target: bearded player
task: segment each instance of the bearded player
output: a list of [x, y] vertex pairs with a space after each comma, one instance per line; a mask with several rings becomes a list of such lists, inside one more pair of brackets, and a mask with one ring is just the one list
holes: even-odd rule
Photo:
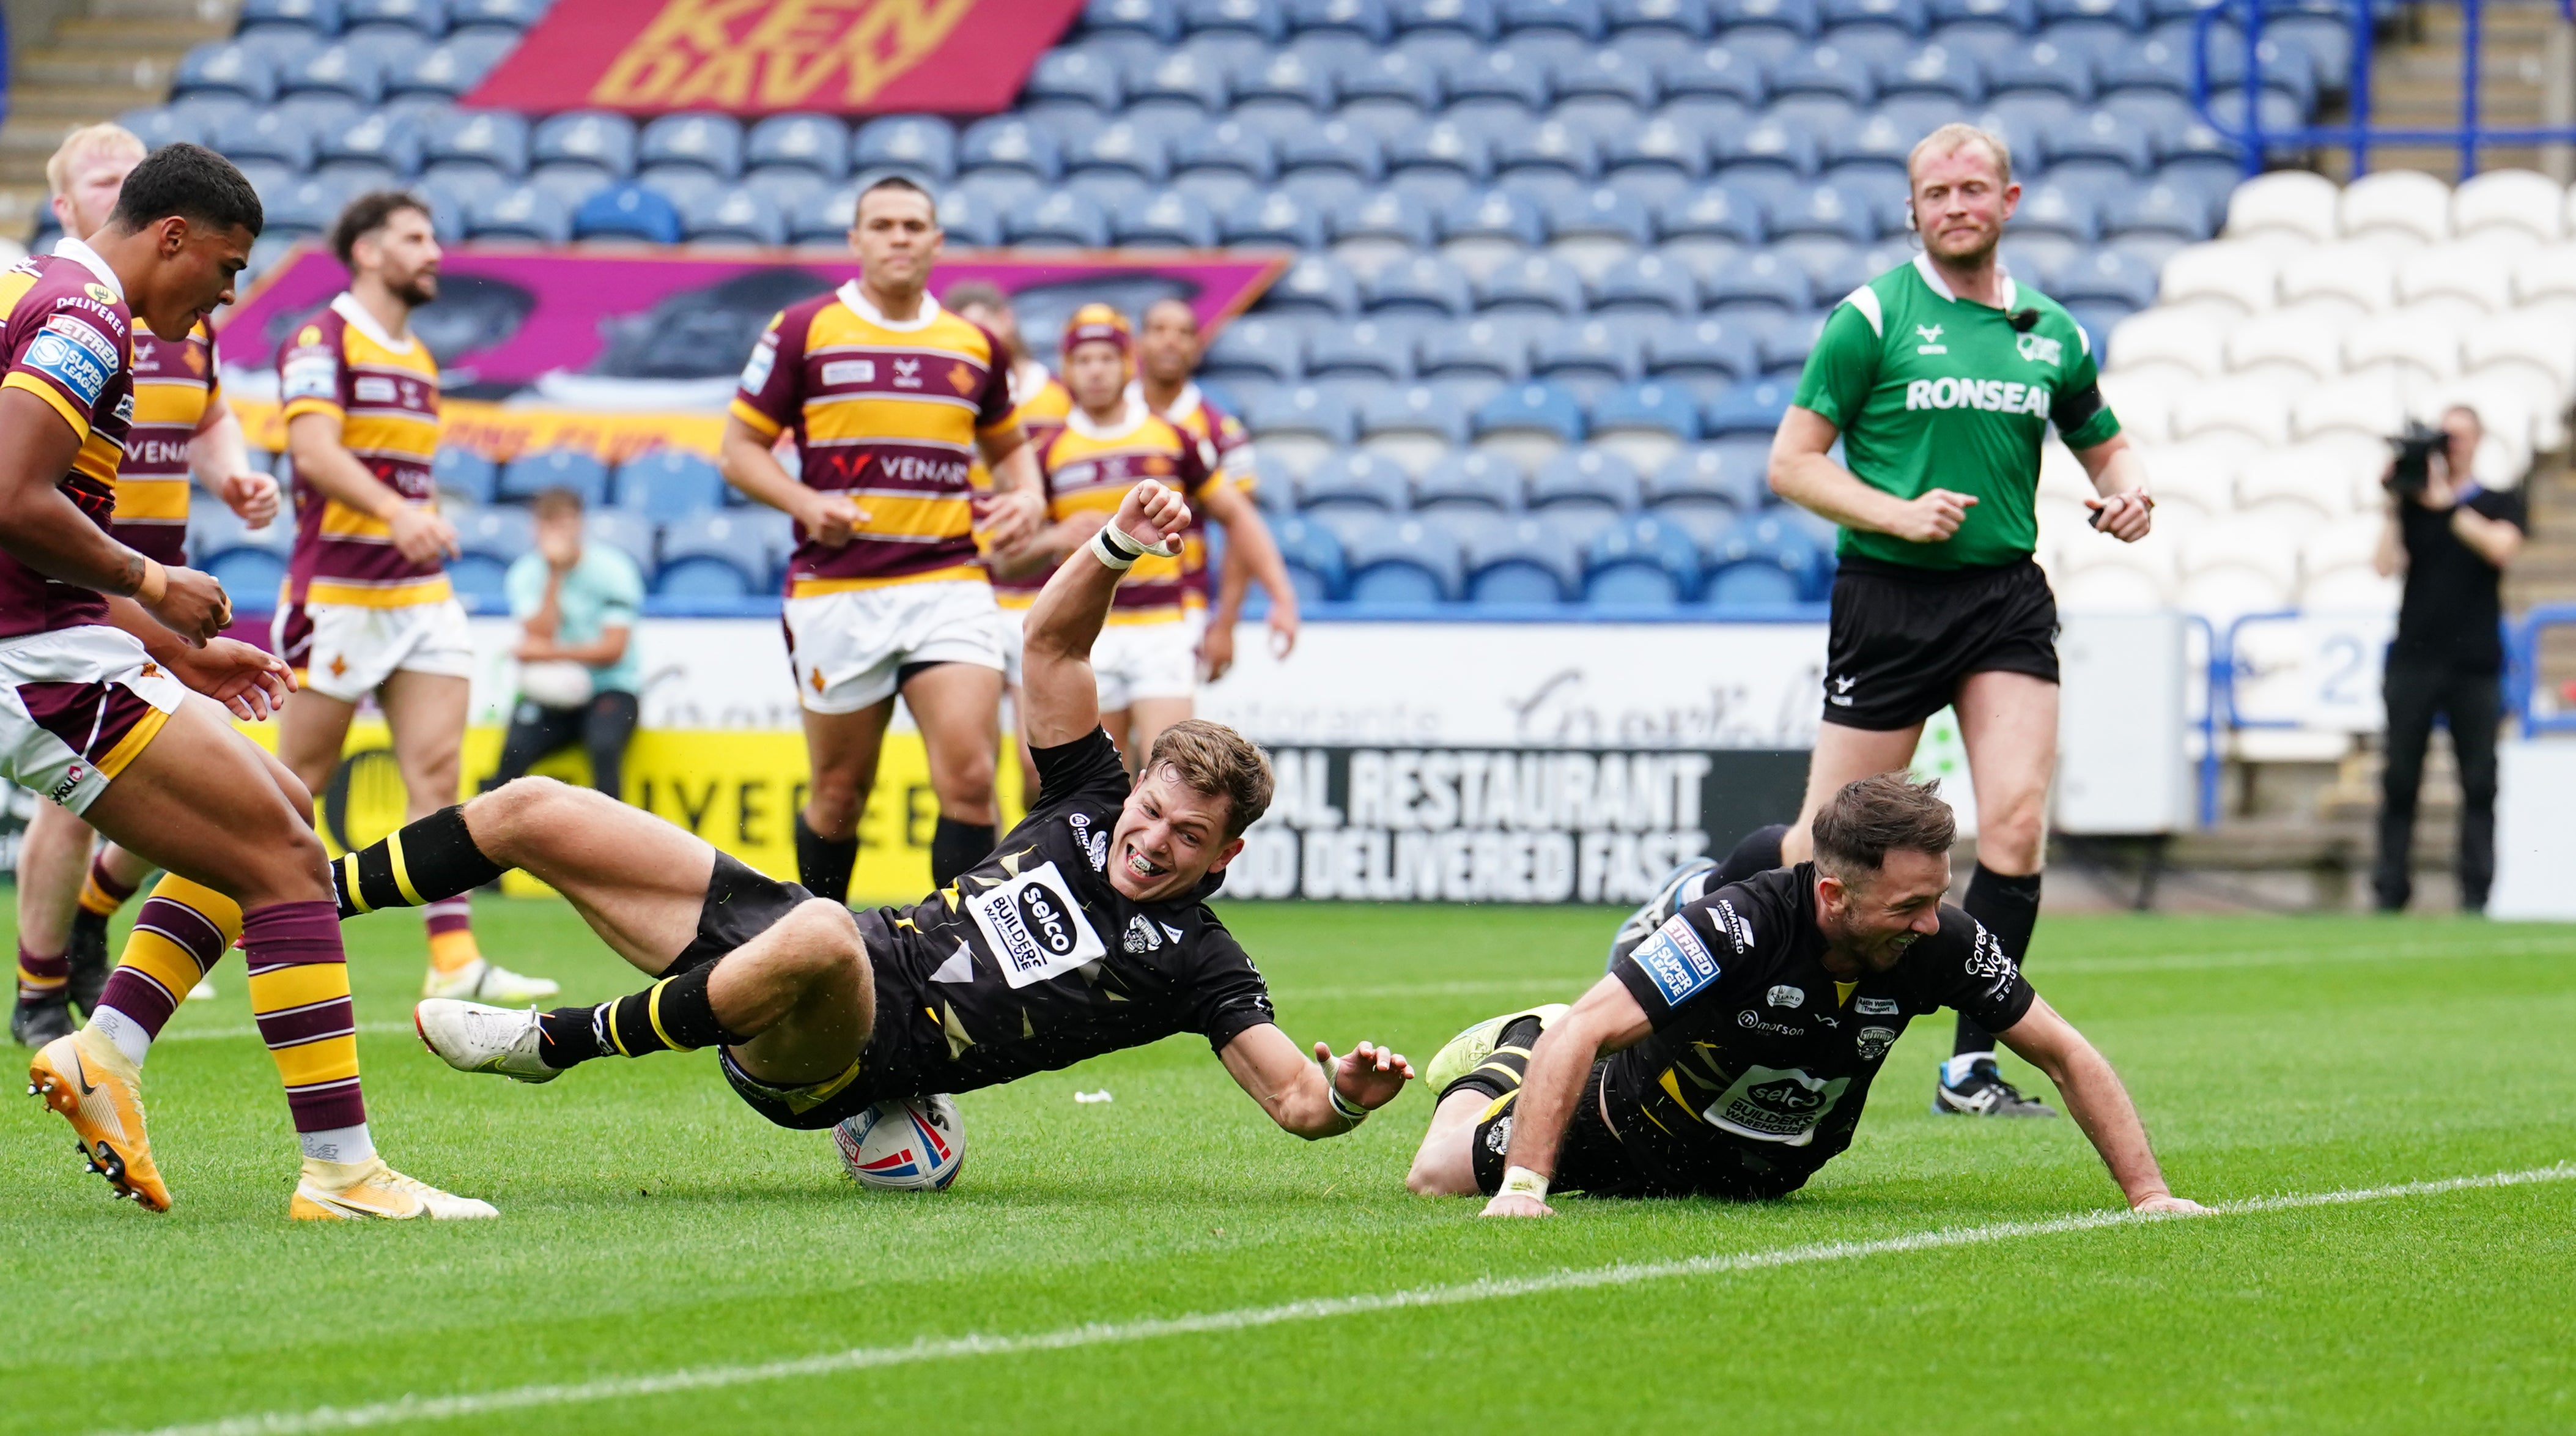
[[2051, 1079], [2135, 1212], [2200, 1211], [2167, 1188], [2133, 1104], [2107, 1060], [2030, 988], [1996, 938], [1965, 912], [1943, 905], [1955, 826], [1937, 787], [1886, 774], [1851, 782], [1821, 806], [1809, 833], [1816, 859], [1756, 874], [1679, 908], [1622, 953], [1610, 971], [1574, 1004], [1505, 1015], [1465, 1031], [1434, 1060], [1429, 1075], [1442, 1094], [1407, 1181], [1421, 1195], [1487, 1195], [1486, 1216], [1548, 1216], [1551, 1191], [1768, 1201], [1795, 1191], [1850, 1144], [1874, 1077], [1910, 1020], [1949, 1007], [1984, 1024]]
[[[921, 730], [939, 813], [929, 850], [933, 884], [942, 887], [991, 852], [997, 818], [993, 790], [1004, 669], [993, 592], [977, 549], [1014, 547], [1045, 517], [1035, 461], [1013, 416], [1007, 351], [990, 332], [946, 310], [926, 289], [943, 240], [931, 196], [907, 179], [884, 178], [859, 193], [850, 239], [861, 273], [832, 293], [782, 311], [757, 342], [729, 411], [720, 458], [729, 483], [797, 520], [783, 612], [811, 764], [811, 788], [794, 824], [801, 881], [818, 896], [845, 899], [858, 849], [858, 830], [898, 695]], [[772, 447], [791, 434], [802, 461], [791, 477]], [[971, 476], [979, 459], [990, 475], [990, 492], [977, 494]]]
[[[191, 478], [219, 497], [250, 527], [266, 526], [278, 512], [277, 484], [251, 468], [239, 421], [221, 399], [213, 333], [201, 322], [186, 340], [172, 346], [140, 328], [131, 333], [135, 411], [116, 475], [112, 533], [119, 541], [168, 567], [183, 567]], [[107, 922], [151, 871], [139, 856], [113, 843], [93, 847], [93, 831], [66, 808], [42, 803], [32, 810], [18, 853], [18, 990], [10, 1034], [22, 1044], [38, 1048], [72, 1029], [71, 1006], [85, 1014], [97, 1007], [108, 973]], [[141, 140], [117, 125], [101, 124], [74, 130], [46, 163], [49, 203], [65, 234], [86, 240], [106, 225], [126, 176], [147, 153]]]
[[[278, 356], [281, 396], [296, 479], [298, 527], [285, 597], [275, 620], [275, 649], [303, 673], [303, 692], [285, 707], [278, 752], [312, 792], [323, 792], [337, 767], [359, 703], [373, 695], [388, 724], [410, 819], [425, 816], [456, 801], [474, 658], [465, 612], [453, 593], [443, 562], [459, 553], [454, 527], [438, 513], [432, 469], [440, 434], [438, 361], [410, 325], [415, 310], [436, 300], [441, 254], [424, 201], [400, 191], [377, 191], [353, 199], [332, 227], [332, 250], [351, 274], [350, 287], [299, 328]], [[425, 912], [428, 959], [424, 993], [520, 1001], [552, 996], [558, 984], [512, 972], [484, 958], [472, 932], [469, 901], [461, 894]]]
[[[1219, 482], [1251, 500], [1259, 491], [1255, 447], [1242, 421], [1220, 409], [1193, 380], [1203, 349], [1197, 313], [1185, 300], [1167, 297], [1150, 303], [1143, 312], [1137, 345], [1137, 376], [1129, 389], [1152, 413], [1175, 424], [1206, 446]], [[1200, 671], [1209, 683], [1222, 678], [1234, 662], [1234, 633], [1250, 583], [1260, 578], [1271, 600], [1266, 620], [1275, 657], [1284, 658], [1293, 650], [1299, 629], [1298, 599], [1282, 565], [1274, 575], [1255, 572], [1252, 547], [1234, 541], [1238, 528], [1230, 525], [1198, 651]], [[1204, 599], [1210, 589], [1203, 521], [1186, 540], [1185, 568]], [[1234, 522], [1240, 528], [1260, 527], [1264, 542], [1276, 551], [1256, 504], [1246, 502]]]
[[[1823, 709], [1800, 816], [1781, 841], [1780, 861], [1805, 860], [1812, 819], [1852, 779], [1907, 767], [1926, 719], [1947, 705], [1957, 712], [1979, 812], [1978, 862], [1963, 904], [2017, 962], [2025, 957], [2039, 910], [2047, 789], [2055, 764], [2059, 707], [2056, 605], [2033, 555], [2040, 446], [2052, 424], [2093, 480], [2093, 527], [2125, 543], [2146, 537], [2153, 505], [2142, 466], [2102, 397], [2088, 337], [2060, 305], [2004, 274], [1995, 249], [2019, 196], [2005, 144], [1987, 131], [1955, 123], [1932, 132], [1909, 155], [1910, 218], [1924, 253], [1851, 293], [1830, 313], [1774, 441], [1768, 476], [1775, 492], [1839, 524]], [[2000, 1077], [1988, 1027], [1964, 1011], [1934, 1093], [1936, 1112], [1988, 1116], [2054, 1116]]]
[[180, 345], [231, 293], [264, 219], [256, 193], [230, 162], [202, 147], [175, 143], [150, 154], [129, 173], [105, 227], [0, 276], [0, 774], [81, 815], [97, 832], [167, 870], [193, 901], [187, 920], [148, 901], [138, 924], [175, 930], [168, 952], [129, 949], [83, 1029], [47, 1044], [30, 1063], [30, 1090], [72, 1125], [87, 1161], [120, 1194], [156, 1211], [171, 1205], [145, 1131], [140, 1068], [178, 1001], [235, 941], [245, 950], [253, 1012], [285, 1085], [304, 1160], [288, 1213], [308, 1219], [491, 1217], [488, 1204], [454, 1197], [392, 1172], [375, 1152], [360, 1086], [350, 992], [328, 868], [300, 782], [233, 728], [226, 713], [262, 719], [294, 686], [283, 662], [218, 635], [231, 619], [230, 604], [213, 578], [139, 554], [108, 533], [112, 487], [134, 412], [128, 329], [139, 320], [164, 345]]
[[1271, 796], [1271, 774], [1262, 752], [1228, 728], [1196, 720], [1171, 727], [1133, 781], [1100, 721], [1090, 657], [1121, 577], [1147, 554], [1172, 555], [1190, 512], [1175, 492], [1149, 481], [1130, 488], [1111, 522], [1058, 570], [1030, 612], [1024, 645], [1030, 733], [1044, 778], [1041, 801], [985, 861], [917, 905], [857, 913], [755, 872], [678, 827], [582, 789], [525, 778], [338, 862], [347, 913], [430, 897], [520, 866], [564, 892], [606, 942], [657, 982], [619, 1001], [538, 1013], [432, 999], [415, 1012], [424, 1042], [453, 1067], [543, 1083], [588, 1060], [718, 1046], [725, 1079], [753, 1110], [782, 1127], [823, 1130], [883, 1099], [987, 1087], [1186, 1031], [1204, 1035], [1235, 1081], [1283, 1128], [1311, 1140], [1343, 1134], [1400, 1093], [1412, 1070], [1404, 1058], [1365, 1042], [1338, 1060], [1320, 1043], [1311, 1058], [1276, 1026], [1263, 977], [1207, 904]]

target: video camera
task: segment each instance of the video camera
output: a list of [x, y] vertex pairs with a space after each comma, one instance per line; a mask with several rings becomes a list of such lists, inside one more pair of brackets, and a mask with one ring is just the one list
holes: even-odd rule
[[2446, 452], [2450, 437], [2445, 430], [2417, 421], [2410, 421], [2400, 433], [2387, 440], [2396, 452], [2386, 486], [2398, 496], [2411, 498], [2423, 493], [2429, 484], [2431, 458]]

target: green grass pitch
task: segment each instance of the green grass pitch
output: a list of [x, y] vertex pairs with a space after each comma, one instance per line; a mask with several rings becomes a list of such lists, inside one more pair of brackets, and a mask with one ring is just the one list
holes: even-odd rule
[[[1190, 1037], [962, 1099], [970, 1157], [958, 1186], [939, 1196], [859, 1193], [840, 1174], [826, 1137], [767, 1128], [720, 1085], [711, 1054], [595, 1064], [543, 1089], [447, 1072], [407, 1030], [422, 941], [407, 915], [350, 925], [372, 1123], [399, 1168], [499, 1204], [499, 1223], [314, 1229], [286, 1222], [292, 1135], [232, 960], [216, 1000], [185, 1007], [149, 1067], [156, 1146], [179, 1207], [161, 1219], [107, 1200], [58, 1121], [16, 1093], [0, 1110], [0, 1282], [13, 1338], [0, 1345], [0, 1432], [135, 1431], [232, 1419], [235, 1432], [333, 1429], [327, 1406], [403, 1431], [1317, 1432], [1359, 1422], [1376, 1431], [2569, 1431], [2576, 1418], [2576, 1181], [2548, 1180], [2150, 1224], [2121, 1222], [1794, 1261], [1761, 1254], [2107, 1212], [2118, 1197], [2071, 1123], [1976, 1124], [1927, 1114], [1947, 1021], [1916, 1024], [1893, 1059], [1853, 1150], [1796, 1197], [1768, 1207], [1567, 1201], [1553, 1224], [1478, 1223], [1475, 1202], [1412, 1199], [1400, 1179], [1431, 1103], [1417, 1088], [1351, 1138], [1309, 1145], [1276, 1131]], [[2424, 920], [2065, 918], [2044, 921], [2031, 968], [2038, 984], [2123, 1070], [2179, 1192], [2215, 1202], [2541, 1169], [2576, 1157], [2576, 929]], [[1458, 1027], [1510, 1005], [1573, 995], [1595, 975], [1614, 914], [1595, 910], [1231, 908], [1299, 1040], [1389, 1040], [1422, 1062]], [[560, 904], [492, 901], [476, 908], [486, 950], [589, 999], [636, 985]], [[1290, 1304], [1749, 1253], [1736, 1267], [1441, 1304], [1230, 1316]], [[1046, 1342], [896, 1351], [918, 1341], [1051, 1336]], [[729, 1378], [650, 1393], [634, 1382], [685, 1370]], [[858, 1349], [875, 1354], [762, 1373], [743, 1369]], [[1157, 1333], [1130, 1324], [1193, 1315], [1219, 1318]], [[407, 1397], [463, 1403], [361, 1410]]]

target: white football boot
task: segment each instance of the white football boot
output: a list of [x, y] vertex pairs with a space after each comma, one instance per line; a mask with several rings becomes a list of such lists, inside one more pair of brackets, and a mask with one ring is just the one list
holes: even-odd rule
[[1570, 1009], [1568, 1004], [1556, 1003], [1522, 1009], [1482, 1021], [1457, 1034], [1434, 1057], [1423, 1077], [1429, 1091], [1437, 1098], [1452, 1083], [1485, 1063], [1494, 1053], [1506, 1028], [1523, 1018], [1538, 1017], [1543, 1031]]
[[307, 1157], [290, 1204], [289, 1216], [297, 1220], [464, 1220], [496, 1218], [497, 1208], [481, 1200], [457, 1196], [394, 1171], [378, 1156], [362, 1162], [345, 1164]]
[[415, 1005], [415, 1029], [426, 1047], [456, 1070], [504, 1075], [523, 1082], [541, 1083], [553, 1080], [562, 1070], [547, 1065], [541, 1058], [542, 1033], [536, 1008], [518, 1010], [449, 999], [427, 999]]
[[447, 975], [431, 970], [424, 980], [423, 997], [429, 998], [480, 1000], [509, 1005], [538, 1001], [558, 995], [560, 985], [553, 980], [518, 974], [480, 957]]

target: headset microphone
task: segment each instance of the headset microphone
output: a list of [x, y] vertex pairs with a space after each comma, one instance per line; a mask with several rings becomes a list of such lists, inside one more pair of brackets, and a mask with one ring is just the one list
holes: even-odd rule
[[2034, 329], [2040, 318], [2039, 312], [2034, 308], [2024, 308], [2008, 313], [2007, 318], [2008, 325], [2016, 332], [2027, 333]]

